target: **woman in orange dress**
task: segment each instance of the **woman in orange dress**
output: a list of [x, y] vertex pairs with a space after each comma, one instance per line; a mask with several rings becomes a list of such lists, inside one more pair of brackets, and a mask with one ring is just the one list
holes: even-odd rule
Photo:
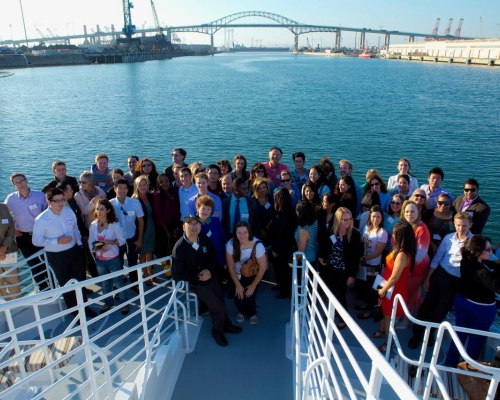
[[[392, 236], [393, 244], [393, 249], [386, 259], [386, 267], [382, 277], [387, 281], [378, 291], [379, 298], [381, 298], [380, 305], [384, 317], [378, 330], [371, 335], [372, 339], [387, 336], [389, 329], [394, 299], [397, 294], [401, 294], [406, 303], [408, 299], [408, 290], [407, 283], [408, 277], [413, 270], [415, 265], [416, 242], [412, 226], [401, 218], [394, 227]], [[396, 317], [401, 317], [404, 313], [402, 307], [399, 306], [396, 313]], [[382, 346], [378, 347], [381, 352], [386, 352], [386, 342]], [[391, 298], [387, 299], [386, 294], [393, 287]]]

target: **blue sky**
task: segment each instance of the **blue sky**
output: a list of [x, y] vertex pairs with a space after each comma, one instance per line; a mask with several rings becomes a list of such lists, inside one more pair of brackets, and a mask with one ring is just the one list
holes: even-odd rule
[[[340, 25], [348, 27], [384, 28], [391, 30], [423, 32], [432, 32], [436, 18], [441, 18], [440, 33], [444, 32], [449, 18], [454, 19], [451, 31], [453, 35], [460, 18], [465, 18], [461, 35], [479, 37], [481, 16], [483, 37], [498, 37], [500, 25], [500, 0], [466, 0], [423, 0], [417, 1], [395, 0], [360, 0], [348, 1], [332, 0], [290, 1], [278, 0], [241, 0], [237, 1], [221, 0], [202, 1], [198, 0], [186, 0], [171, 2], [164, 0], [154, 0], [160, 22], [166, 25], [176, 26], [206, 23], [236, 12], [254, 10], [271, 12], [282, 15], [299, 22], [322, 25]], [[84, 32], [82, 27], [85, 23], [89, 30], [99, 24], [102, 28], [114, 24], [117, 29], [123, 27], [122, 0], [22, 0], [29, 37], [39, 37], [35, 27], [47, 35], [47, 28], [60, 35]], [[4, 41], [13, 38], [23, 38], [19, 0], [1, 0], [0, 9], [0, 36]], [[234, 41], [250, 46], [252, 38], [262, 40], [262, 44], [293, 44], [293, 35], [285, 29], [245, 29], [239, 28], [234, 30]], [[153, 19], [149, 0], [132, 0], [135, 7], [132, 11], [133, 22], [138, 27], [153, 26]], [[316, 44], [333, 42], [333, 34], [306, 34], [299, 37], [300, 44], [305, 43], [307, 37]], [[200, 34], [179, 34], [188, 43], [209, 43], [209, 37]], [[367, 39], [370, 45], [378, 45], [379, 35], [368, 35]], [[354, 35], [344, 34], [343, 39], [346, 46], [354, 43]], [[215, 45], [222, 44], [225, 32], [221, 31], [215, 37]], [[254, 18], [240, 22], [264, 23], [268, 20]], [[402, 42], [406, 39], [393, 39]]]

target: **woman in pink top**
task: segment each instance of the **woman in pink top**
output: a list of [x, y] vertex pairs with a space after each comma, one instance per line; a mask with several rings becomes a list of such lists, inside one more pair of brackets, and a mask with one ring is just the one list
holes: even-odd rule
[[[89, 239], [88, 243], [89, 247], [94, 254], [98, 273], [101, 276], [121, 270], [121, 263], [119, 255], [119, 247], [125, 244], [126, 240], [122, 229], [115, 214], [115, 209], [107, 199], [99, 199], [97, 203], [95, 211], [95, 219], [91, 224], [89, 230]], [[123, 279], [121, 275], [111, 280], [106, 280], [102, 282], [102, 291], [104, 295], [110, 293], [113, 285], [118, 289], [124, 286]], [[101, 311], [101, 314], [109, 310], [113, 305], [113, 297], [109, 296], [104, 299], [104, 305]], [[123, 302], [127, 300], [126, 291], [120, 292], [120, 298]], [[129, 308], [127, 304], [121, 311], [123, 315], [127, 315]]]
[[411, 313], [416, 313], [422, 303], [423, 299], [421, 291], [421, 287], [423, 280], [427, 273], [430, 263], [430, 259], [428, 255], [428, 251], [430, 243], [430, 234], [426, 225], [421, 221], [421, 217], [419, 209], [416, 203], [410, 200], [406, 200], [403, 204], [401, 215], [401, 219], [404, 219], [412, 225], [416, 240], [415, 266], [407, 281], [408, 289], [408, 307]]

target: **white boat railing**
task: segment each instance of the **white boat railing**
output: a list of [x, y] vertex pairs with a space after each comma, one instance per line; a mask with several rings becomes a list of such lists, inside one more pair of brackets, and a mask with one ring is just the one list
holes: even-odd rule
[[[15, 286], [21, 286], [21, 290], [19, 295], [15, 294], [8, 294], [0, 297], [0, 301], [9, 301], [16, 298], [39, 292], [38, 284], [43, 283], [48, 287], [44, 291], [50, 290], [58, 287], [57, 281], [53, 270], [48, 263], [45, 250], [42, 250], [25, 259], [21, 259], [14, 264], [2, 264], [3, 271], [0, 275], [0, 282], [4, 283], [0, 287], [2, 292]], [[19, 284], [7, 284], [4, 278], [19, 277]], [[36, 264], [30, 267], [26, 262], [35, 260]], [[35, 269], [41, 269], [36, 272]], [[38, 277], [39, 282], [36, 281]]]
[[[0, 372], [7, 371], [14, 374], [16, 378], [12, 386], [0, 393], [1, 399], [28, 398], [38, 399], [47, 398], [65, 398], [84, 397], [113, 399], [124, 382], [133, 382], [139, 370], [147, 362], [151, 363], [159, 346], [167, 343], [174, 334], [184, 338], [181, 345], [186, 350], [188, 345], [186, 326], [191, 307], [190, 302], [197, 303], [197, 296], [189, 292], [189, 286], [180, 282], [176, 285], [162, 270], [151, 277], [142, 278], [142, 268], [172, 259], [168, 257], [81, 282], [72, 280], [65, 286], [14, 300], [0, 303], [0, 339]], [[103, 281], [123, 276], [132, 271], [138, 271], [139, 282], [127, 282], [126, 286], [105, 295], [95, 292], [85, 303], [81, 289], [85, 286], [95, 285], [100, 286]], [[85, 318], [85, 308], [90, 307], [99, 314], [104, 298], [118, 294], [124, 300], [121, 304], [92, 319]], [[59, 305], [62, 294], [75, 290], [78, 305], [69, 309], [64, 309]], [[56, 345], [72, 339], [77, 344], [56, 355]], [[159, 281], [153, 286], [144, 285], [145, 281], [156, 277]], [[129, 305], [129, 313], [124, 316], [120, 313], [121, 308]], [[139, 295], [129, 289], [137, 285], [139, 289]]]
[[[296, 400], [311, 398], [319, 399], [344, 398], [356, 399], [361, 396], [370, 399], [378, 399], [384, 378], [397, 396], [406, 400], [417, 399], [411, 388], [398, 374], [331, 292], [310, 263], [306, 261], [300, 267], [297, 260], [306, 256], [302, 253], [295, 253], [293, 257], [293, 293], [291, 317], [292, 335], [290, 354], [295, 359], [294, 372], [294, 396]], [[369, 377], [365, 376], [357, 359], [336, 325], [334, 320], [336, 313], [345, 320], [346, 326], [343, 331], [346, 335], [350, 331], [370, 360], [371, 366]], [[360, 383], [363, 393], [352, 385], [356, 378]], [[343, 352], [334, 343], [338, 341]]]
[[[446, 372], [473, 376], [491, 380], [488, 392], [488, 397], [484, 400], [493, 400], [500, 380], [500, 368], [486, 366], [470, 358], [462, 343], [455, 332], [463, 332], [476, 335], [488, 337], [500, 340], [500, 333], [481, 331], [452, 325], [446, 321], [439, 324], [425, 321], [419, 320], [412, 316], [407, 307], [401, 295], [397, 294], [394, 300], [388, 339], [387, 344], [386, 359], [389, 361], [391, 345], [394, 340], [399, 357], [407, 363], [416, 367], [413, 389], [415, 394], [422, 392], [423, 399], [429, 398], [434, 378], [444, 399], [450, 398], [446, 385], [444, 385], [441, 373]], [[414, 360], [406, 355], [401, 345], [395, 327], [397, 304], [403, 308], [406, 317], [413, 323], [424, 326], [425, 330], [424, 336], [418, 360]], [[473, 367], [484, 372], [484, 374], [465, 370], [438, 364], [440, 352], [445, 332], [448, 332], [456, 346], [462, 358]], [[428, 363], [425, 359], [432, 328], [438, 329], [431, 359]], [[430, 372], [427, 376], [424, 389], [421, 388], [421, 382], [423, 374], [426, 370]]]

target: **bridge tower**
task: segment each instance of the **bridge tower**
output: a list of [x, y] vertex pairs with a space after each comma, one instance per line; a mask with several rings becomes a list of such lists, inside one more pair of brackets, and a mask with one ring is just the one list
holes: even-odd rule
[[341, 32], [339, 29], [335, 34], [335, 49], [338, 50], [341, 48]]
[[366, 32], [364, 31], [363, 30], [360, 34], [360, 40], [359, 49], [364, 49], [365, 47], [365, 36]]
[[297, 52], [298, 52], [298, 34], [294, 34], [294, 51]]
[[384, 45], [386, 49], [386, 58], [389, 58], [389, 54], [390, 38], [390, 34], [387, 33], [384, 38]]

